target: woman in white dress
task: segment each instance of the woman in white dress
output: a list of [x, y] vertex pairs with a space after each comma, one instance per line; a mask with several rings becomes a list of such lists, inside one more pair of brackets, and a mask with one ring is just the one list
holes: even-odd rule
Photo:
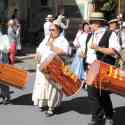
[[34, 105], [37, 105], [42, 108], [43, 107], [48, 106], [48, 111], [46, 113], [47, 116], [52, 116], [54, 113], [54, 109], [58, 104], [59, 106], [62, 96], [62, 90], [56, 86], [54, 86], [51, 82], [51, 81], [46, 78], [44, 73], [41, 71], [40, 70], [40, 63], [41, 63], [47, 58], [45, 57], [49, 57], [50, 54], [55, 54], [57, 55], [69, 53], [68, 52], [69, 45], [67, 40], [62, 36], [60, 34], [62, 31], [60, 23], [56, 20], [55, 20], [52, 25], [51, 28], [51, 35], [44, 38], [44, 40], [42, 41], [37, 49], [37, 52], [36, 57], [39, 63], [37, 64], [36, 77], [35, 83], [34, 85], [32, 99], [34, 103]]

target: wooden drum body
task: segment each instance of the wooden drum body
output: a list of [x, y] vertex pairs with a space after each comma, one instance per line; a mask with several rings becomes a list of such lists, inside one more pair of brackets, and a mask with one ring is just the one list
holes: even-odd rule
[[21, 69], [20, 69], [8, 64], [0, 64], [0, 84], [2, 84], [15, 87], [20, 89], [24, 89], [28, 81], [28, 76], [27, 72]]
[[92, 65], [91, 63], [90, 68], [87, 75], [87, 83], [91, 85], [93, 85], [98, 88], [100, 89], [109, 90], [118, 94], [125, 95], [125, 71], [122, 70], [111, 65], [98, 60], [96, 60]]
[[60, 57], [55, 55], [44, 68], [44, 71], [49, 75], [50, 79], [52, 79], [57, 85], [58, 83], [60, 87], [61, 86], [62, 89], [65, 94], [65, 95], [70, 96], [77, 93], [80, 89], [82, 86], [80, 79], [72, 72], [71, 72], [70, 68], [66, 65], [64, 65], [64, 63]]

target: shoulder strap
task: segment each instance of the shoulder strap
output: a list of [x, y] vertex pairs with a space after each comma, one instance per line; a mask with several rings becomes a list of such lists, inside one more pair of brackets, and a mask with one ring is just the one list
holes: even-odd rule
[[90, 39], [92, 35], [92, 33], [88, 33], [88, 35], [86, 41], [85, 52], [85, 56], [86, 58], [88, 47], [87, 46], [88, 42]]
[[122, 41], [121, 34], [121, 30], [117, 32], [117, 35], [119, 39], [119, 43], [122, 48]]

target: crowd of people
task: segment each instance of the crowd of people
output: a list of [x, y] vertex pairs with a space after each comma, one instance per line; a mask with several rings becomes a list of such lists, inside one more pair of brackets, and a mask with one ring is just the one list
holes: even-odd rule
[[[78, 31], [73, 42], [74, 47], [76, 48], [76, 52], [74, 56], [70, 67], [76, 76], [78, 76], [82, 83], [86, 84], [86, 89], [88, 93], [88, 98], [90, 102], [91, 111], [92, 117], [90, 123], [87, 125], [97, 125], [97, 124], [101, 125], [101, 122], [105, 120], [105, 125], [114, 125], [113, 117], [114, 113], [111, 99], [110, 98], [110, 91], [105, 90], [101, 90], [101, 95], [99, 89], [93, 86], [92, 83], [87, 83], [86, 80], [87, 73], [90, 68], [90, 65], [96, 60], [100, 60], [104, 62], [109, 64], [114, 65], [119, 53], [125, 48], [125, 22], [120, 20], [116, 18], [109, 21], [106, 20], [102, 12], [92, 12], [90, 16], [90, 21], [81, 23]], [[65, 36], [66, 29], [69, 27], [70, 23], [69, 19], [66, 19], [64, 15], [59, 15], [56, 19], [51, 14], [46, 17], [46, 21], [44, 24], [44, 38], [36, 49], [36, 53], [35, 58], [37, 62], [36, 69], [36, 75], [34, 84], [32, 97], [33, 105], [39, 107], [42, 111], [45, 110], [47, 111], [45, 113], [47, 117], [55, 115], [54, 114], [56, 106], [60, 106], [63, 96], [63, 92], [62, 87], [58, 86], [58, 84], [55, 84], [53, 80], [48, 77], [44, 71], [42, 65], [46, 59], [49, 60], [54, 56], [57, 55], [61, 58], [61, 55], [67, 55], [71, 54], [71, 51], [69, 43]], [[20, 31], [20, 24], [15, 15], [15, 13], [8, 22], [8, 29], [7, 36], [9, 43], [9, 47], [4, 48], [0, 50], [2, 59], [0, 63], [4, 63], [15, 64], [15, 57], [17, 49], [21, 50], [20, 37], [19, 35]], [[1, 90], [7, 88], [3, 92], [9, 92], [9, 87], [7, 86], [0, 85]], [[9, 101], [9, 94], [4, 94], [3, 95], [3, 101], [6, 96]], [[1, 39], [2, 37], [4, 35], [1, 35]]]
[[[3, 31], [1, 27], [0, 34], [0, 41], [1, 39], [0, 46], [0, 64], [9, 64], [13, 65], [15, 62], [16, 58], [16, 54], [17, 50], [21, 50], [20, 35], [20, 23], [18, 17], [18, 11], [19, 10], [15, 9], [11, 17], [8, 21], [6, 25], [7, 26], [6, 30], [7, 28], [6, 32], [1, 32]], [[10, 97], [9, 86], [3, 85], [1, 82], [0, 87], [0, 98], [1, 96], [3, 100], [2, 103], [5, 104], [9, 103]]]
[[[111, 99], [110, 98], [110, 91], [105, 90], [101, 90], [101, 95], [100, 90], [93, 86], [92, 83], [87, 83], [86, 82], [86, 76], [91, 64], [97, 59], [109, 64], [114, 65], [119, 53], [124, 49], [125, 41], [125, 22], [120, 20], [116, 18], [109, 21], [106, 20], [102, 12], [92, 12], [90, 16], [90, 21], [81, 23], [78, 31], [73, 42], [73, 44], [76, 49], [76, 53], [73, 59], [70, 67], [73, 72], [78, 76], [82, 83], [86, 83], [86, 91], [88, 92], [88, 98], [90, 102], [91, 111], [92, 117], [90, 123], [87, 125], [95, 125], [100, 124], [105, 120], [105, 125], [114, 125], [113, 117], [114, 113]], [[39, 107], [42, 110], [48, 110], [45, 112], [46, 116], [50, 116], [54, 115], [54, 111], [56, 107], [60, 105], [63, 96], [63, 92], [61, 87], [55, 85], [52, 80], [47, 77], [44, 71], [41, 66], [46, 58], [50, 58], [54, 54], [59, 55], [65, 54], [65, 55], [69, 54], [70, 47], [68, 41], [65, 37], [65, 31], [68, 27], [70, 23], [69, 19], [66, 20], [64, 16], [60, 15], [55, 19], [52, 15], [48, 15], [45, 22], [44, 27], [44, 34], [45, 38], [43, 40], [39, 45], [37, 49], [36, 56], [37, 63], [36, 74], [35, 84], [34, 85], [32, 99], [34, 105]], [[64, 18], [66, 23], [64, 25]]]

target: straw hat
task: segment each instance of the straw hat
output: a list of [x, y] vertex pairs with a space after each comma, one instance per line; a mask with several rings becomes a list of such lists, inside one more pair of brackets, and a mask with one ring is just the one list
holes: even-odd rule
[[118, 19], [117, 18], [113, 18], [115, 19], [110, 19], [112, 20], [108, 21], [109, 25], [111, 23], [118, 23]]
[[104, 14], [101, 12], [92, 12], [90, 15], [89, 19], [91, 20], [89, 21], [104, 21], [105, 23], [106, 19], [104, 18]]
[[47, 15], [46, 19], [45, 17], [46, 20], [53, 19], [54, 19], [53, 15], [49, 14], [50, 15]]

